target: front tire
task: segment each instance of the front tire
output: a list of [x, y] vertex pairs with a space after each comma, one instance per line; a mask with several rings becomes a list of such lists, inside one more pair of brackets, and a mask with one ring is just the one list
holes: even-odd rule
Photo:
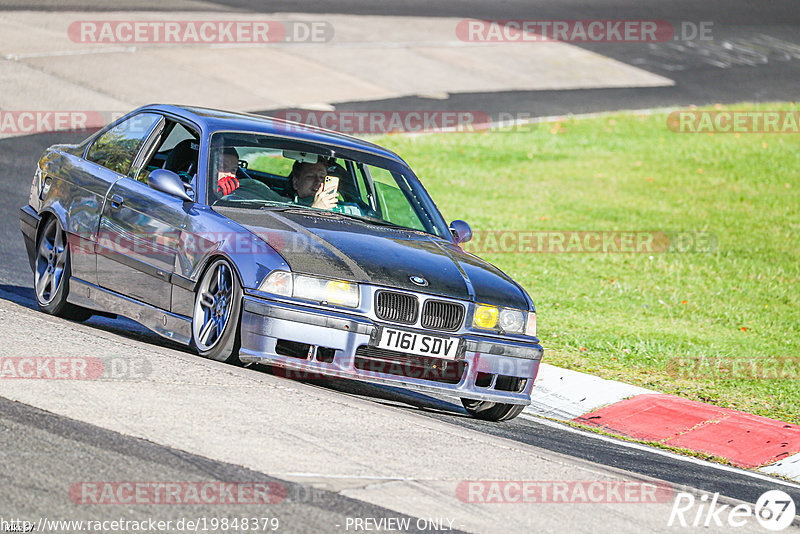
[[237, 364], [241, 363], [238, 356], [240, 345], [240, 323], [242, 299], [242, 289], [235, 272], [227, 260], [220, 258], [211, 262], [197, 286], [192, 324], [192, 344], [201, 356], [218, 361]]
[[462, 404], [468, 413], [473, 417], [481, 420], [497, 422], [510, 420], [518, 416], [524, 409], [525, 405], [498, 403], [487, 401], [481, 401], [462, 398]]
[[67, 302], [71, 272], [70, 267], [70, 252], [66, 236], [57, 218], [48, 218], [37, 240], [36, 257], [34, 268], [34, 290], [37, 304], [41, 311], [56, 316], [75, 321], [84, 321], [92, 316], [91, 311], [74, 305]]

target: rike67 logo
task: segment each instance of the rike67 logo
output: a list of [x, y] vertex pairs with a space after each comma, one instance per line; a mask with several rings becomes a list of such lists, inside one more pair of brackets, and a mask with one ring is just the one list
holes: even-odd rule
[[719, 493], [715, 493], [711, 496], [704, 494], [698, 498], [689, 493], [677, 492], [668, 523], [668, 527], [690, 527], [694, 528], [716, 526], [741, 527], [750, 524], [750, 518], [754, 517], [761, 526], [770, 531], [782, 531], [792, 524], [797, 511], [795, 503], [788, 494], [780, 490], [770, 490], [761, 495], [754, 506], [750, 504], [744, 503], [733, 506], [718, 503]]

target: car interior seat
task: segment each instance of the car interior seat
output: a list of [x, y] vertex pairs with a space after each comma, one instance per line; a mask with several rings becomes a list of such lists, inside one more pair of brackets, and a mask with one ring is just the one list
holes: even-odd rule
[[191, 181], [192, 175], [196, 172], [199, 152], [199, 142], [194, 139], [187, 139], [178, 143], [170, 152], [164, 165], [164, 169], [172, 171], [180, 175], [183, 180], [187, 182]]

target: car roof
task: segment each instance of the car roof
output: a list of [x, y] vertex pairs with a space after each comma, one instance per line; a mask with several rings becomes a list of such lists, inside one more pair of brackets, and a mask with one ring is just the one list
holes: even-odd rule
[[276, 135], [301, 141], [331, 145], [365, 152], [393, 160], [407, 167], [404, 160], [395, 153], [376, 144], [354, 137], [326, 129], [267, 116], [248, 113], [235, 112], [199, 107], [175, 105], [152, 104], [139, 109], [168, 112], [182, 116], [196, 123], [210, 134], [219, 131], [242, 131]]

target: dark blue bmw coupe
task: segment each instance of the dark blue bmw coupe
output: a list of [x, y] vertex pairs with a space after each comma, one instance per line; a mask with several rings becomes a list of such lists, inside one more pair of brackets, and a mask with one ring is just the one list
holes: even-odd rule
[[151, 105], [133, 111], [77, 145], [54, 145], [45, 152], [36, 169], [28, 205], [20, 210], [21, 227], [33, 271], [36, 297], [42, 311], [75, 320], [87, 319], [94, 311], [131, 317], [164, 337], [192, 346], [200, 355], [222, 361], [260, 363], [298, 371], [399, 386], [457, 396], [472, 416], [493, 421], [512, 419], [528, 404], [543, 350], [537, 339], [534, 305], [526, 292], [505, 273], [458, 246], [471, 238], [471, 229], [463, 220], [447, 224], [416, 176], [399, 156], [374, 144], [336, 133], [267, 117], [187, 107]]

